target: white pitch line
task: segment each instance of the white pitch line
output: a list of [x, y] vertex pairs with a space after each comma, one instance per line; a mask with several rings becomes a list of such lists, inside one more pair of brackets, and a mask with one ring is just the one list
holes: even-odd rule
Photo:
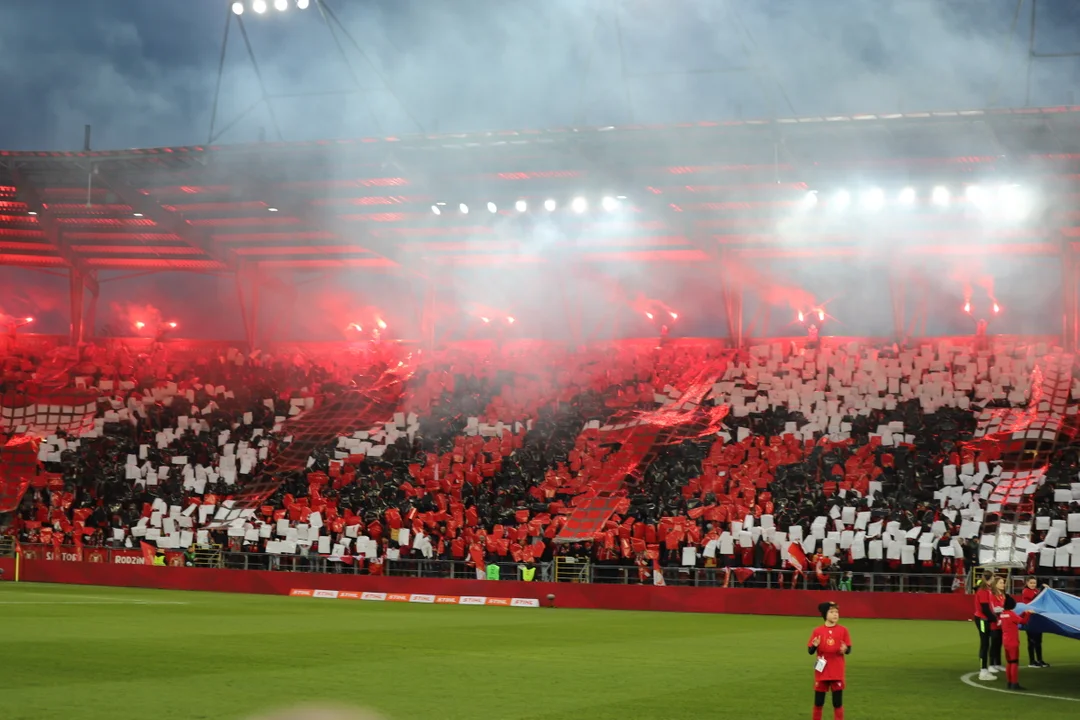
[[961, 681], [969, 686], [984, 690], [1010, 694], [1021, 698], [1028, 697], [1037, 697], [1042, 698], [1076, 702], [1080, 702], [1080, 698], [1049, 695], [1036, 693], [1025, 691], [1016, 691], [993, 687], [981, 682], [972, 679], [980, 673], [972, 672], [960, 677]]

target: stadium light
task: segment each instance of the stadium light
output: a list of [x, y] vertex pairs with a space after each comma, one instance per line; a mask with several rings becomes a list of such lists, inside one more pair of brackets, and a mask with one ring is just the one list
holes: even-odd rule
[[549, 212], [553, 212], [556, 208], [556, 201], [553, 199], [547, 199], [544, 204], [544, 208]]
[[170, 322], [168, 323], [167, 323], [170, 328], [173, 329], [177, 328], [178, 324], [175, 322]]
[[245, 8], [243, 2], [234, 2], [231, 7], [232, 11], [235, 15], [240, 16], [244, 13]]
[[252, 9], [255, 13], [260, 14], [265, 13], [267, 9], [267, 5], [265, 0], [253, 0], [252, 5]]
[[137, 218], [141, 218], [145, 216], [144, 215], [143, 213], [135, 212], [137, 213], [133, 213], [133, 217]]
[[809, 210], [810, 209], [817, 206], [819, 199], [817, 191], [813, 190], [809, 190], [806, 194], [801, 202], [803, 209]]
[[39, 214], [35, 211], [28, 211], [27, 215], [28, 214], [30, 216], [36, 216]]
[[487, 208], [489, 212], [493, 214], [497, 212], [497, 207], [495, 203], [489, 201], [487, 204]]
[[136, 328], [141, 330], [145, 327], [145, 323], [141, 321], [137, 321], [133, 324]]
[[469, 212], [469, 208], [467, 204], [463, 203], [459, 204], [459, 209], [462, 214], [468, 214]]
[[274, 207], [268, 207], [268, 212], [275, 213], [279, 211], [278, 208]]
[[438, 215], [436, 216], [441, 215], [441, 210], [437, 204], [433, 204], [431, 207], [433, 214]]
[[646, 311], [645, 314], [647, 318], [651, 320], [654, 319], [654, 315], [650, 312]]
[[485, 323], [490, 323], [490, 318], [486, 317], [481, 317], [480, 319]]
[[935, 186], [932, 192], [931, 199], [934, 205], [943, 207], [949, 204], [951, 197], [949, 190], [943, 186]]
[[289, 8], [288, 0], [275, 0], [274, 5], [275, 9], [280, 12], [284, 12]]
[[33, 323], [34, 322], [34, 318], [32, 317], [26, 317], [24, 321], [27, 324]]
[[525, 200], [517, 200], [515, 204], [515, 208], [519, 213], [523, 213], [527, 211], [528, 205]]
[[988, 198], [985, 189], [978, 185], [970, 185], [965, 188], [965, 198], [974, 206], [983, 210], [987, 209], [986, 203]]
[[507, 316], [507, 318], [506, 319], [509, 324], [513, 324], [515, 322], [515, 318], [512, 316]]
[[863, 192], [861, 199], [862, 206], [867, 210], [874, 212], [879, 211], [884, 205], [885, 199], [885, 195], [883, 190], [879, 188], [873, 188]]
[[1017, 185], [1005, 185], [1000, 188], [998, 194], [998, 207], [1005, 216], [1010, 219], [1019, 219], [1024, 217], [1030, 210], [1030, 203], [1025, 193]]
[[387, 328], [387, 324], [380, 318], [376, 320], [376, 324], [378, 325], [379, 329], [384, 330]]
[[851, 199], [850, 193], [846, 190], [840, 190], [834, 195], [833, 202], [834, 206], [838, 209], [845, 209], [850, 205]]
[[301, 10], [306, 10], [309, 6], [309, 0], [297, 0], [297, 8]]
[[677, 320], [679, 316], [678, 315], [677, 313], [673, 312], [669, 312], [670, 315], [673, 320]]
[[910, 187], [907, 187], [900, 191], [898, 197], [898, 201], [900, 204], [909, 206], [915, 203], [916, 197], [916, 192], [914, 188]]
[[575, 197], [572, 202], [571, 207], [574, 212], [578, 214], [584, 213], [587, 210], [588, 204], [586, 199], [582, 197]]
[[619, 208], [619, 202], [615, 197], [605, 196], [602, 200], [602, 206], [605, 211], [609, 212], [613, 212]]

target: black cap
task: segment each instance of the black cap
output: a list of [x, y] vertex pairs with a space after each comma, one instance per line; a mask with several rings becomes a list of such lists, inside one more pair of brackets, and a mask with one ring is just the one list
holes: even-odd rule
[[1014, 598], [1010, 595], [1006, 595], [1004, 599], [1004, 610], [1011, 610], [1015, 608], [1017, 603]]
[[829, 610], [835, 607], [838, 607], [836, 603], [832, 602], [825, 602], [818, 605], [818, 610], [824, 620], [827, 616]]

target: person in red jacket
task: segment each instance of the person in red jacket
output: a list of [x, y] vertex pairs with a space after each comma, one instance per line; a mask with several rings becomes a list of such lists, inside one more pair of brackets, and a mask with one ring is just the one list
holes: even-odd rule
[[1011, 596], [1006, 596], [1003, 610], [998, 616], [1002, 634], [1002, 644], [1007, 665], [1006, 673], [1009, 690], [1021, 691], [1025, 689], [1019, 683], [1019, 631], [1020, 625], [1026, 623], [1030, 617], [1030, 613], [1017, 614], [1015, 610], [1016, 602]]
[[[1051, 666], [1043, 661], [1042, 646], [1042, 634], [1027, 629], [1027, 645], [1030, 668], [1046, 668]], [[1025, 585], [1021, 597], [1021, 603], [1028, 604], [1035, 600], [1040, 591], [1036, 577], [1030, 576], [1025, 579]]]
[[831, 691], [834, 710], [834, 720], [844, 720], [843, 691], [845, 687], [845, 658], [851, 651], [851, 639], [848, 630], [839, 624], [839, 609], [836, 603], [827, 602], [819, 605], [818, 609], [824, 620], [824, 625], [817, 627], [813, 632], [807, 644], [808, 653], [817, 656], [815, 667], [815, 698], [812, 719], [821, 720], [827, 692]]
[[991, 587], [994, 578], [993, 573], [988, 571], [984, 573], [974, 595], [974, 608], [973, 619], [979, 634], [979, 657], [981, 664], [979, 680], [986, 681], [996, 680], [996, 676], [989, 668], [990, 647], [992, 635], [991, 623], [994, 618], [994, 614], [992, 606], [993, 597]]

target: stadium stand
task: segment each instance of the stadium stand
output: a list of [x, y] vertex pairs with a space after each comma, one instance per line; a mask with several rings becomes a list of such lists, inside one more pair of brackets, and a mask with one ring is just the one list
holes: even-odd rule
[[347, 572], [384, 573], [386, 561], [426, 561], [423, 572], [437, 573], [446, 561], [460, 573], [581, 556], [602, 567], [625, 568], [628, 581], [654, 582], [653, 567], [670, 581], [756, 585], [769, 577], [836, 586], [844, 573], [962, 573], [980, 563], [1023, 561], [1031, 570], [1073, 576], [1080, 565], [1080, 491], [1075, 450], [1057, 439], [1072, 436], [1076, 412], [1072, 359], [1040, 344], [1009, 343], [977, 352], [966, 342], [945, 340], [912, 348], [854, 342], [775, 343], [732, 352], [717, 344], [616, 344], [579, 351], [543, 344], [482, 350], [455, 347], [422, 359], [388, 343], [350, 354], [182, 353], [160, 344], [138, 354], [121, 342], [30, 355], [14, 350], [4, 359], [0, 413], [3, 511], [12, 512], [5, 532], [23, 543], [84, 555], [96, 548], [161, 548], [181, 563], [215, 547], [230, 555], [252, 552], [262, 568], [292, 561]]

